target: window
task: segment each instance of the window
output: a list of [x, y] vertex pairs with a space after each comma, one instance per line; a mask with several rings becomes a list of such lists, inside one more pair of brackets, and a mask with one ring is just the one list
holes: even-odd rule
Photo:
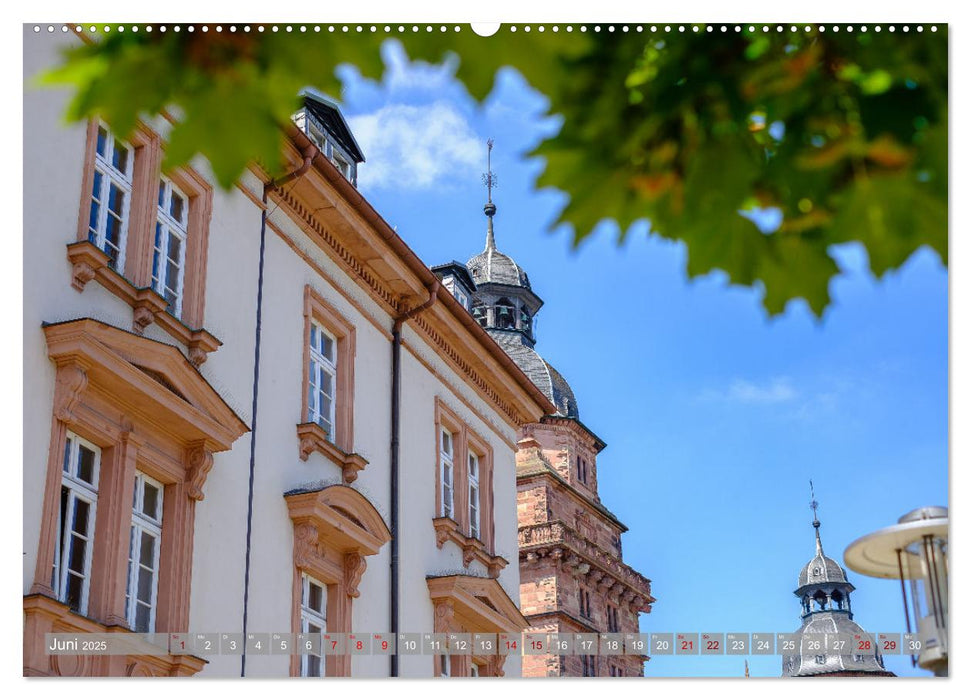
[[469, 307], [469, 299], [467, 295], [461, 290], [460, 290], [456, 284], [454, 291], [454, 296], [459, 303], [465, 308], [468, 309]]
[[158, 213], [155, 227], [152, 269], [152, 287], [169, 302], [168, 310], [176, 316], [181, 316], [188, 219], [188, 198], [169, 179], [162, 177], [159, 183], [158, 196]]
[[119, 272], [123, 271], [126, 238], [128, 226], [130, 201], [132, 188], [133, 150], [129, 145], [114, 137], [104, 125], [98, 127], [88, 226], [88, 239], [108, 255], [110, 268]]
[[470, 672], [471, 677], [480, 677], [481, 673], [479, 664], [473, 662], [471, 665]]
[[580, 616], [587, 618], [591, 618], [591, 600], [589, 591], [582, 588], [579, 591], [579, 600]]
[[577, 456], [577, 474], [578, 480], [582, 483], [587, 484], [587, 465], [586, 461], [583, 457]]
[[439, 656], [439, 663], [441, 671], [440, 677], [451, 677], [450, 656], [447, 654], [443, 654]]
[[479, 456], [472, 452], [469, 452], [468, 459], [468, 493], [469, 497], [468, 501], [469, 535], [474, 538], [480, 539], [480, 498], [479, 475]]
[[443, 427], [440, 434], [440, 474], [441, 492], [440, 515], [444, 517], [452, 517], [454, 509], [454, 435]]
[[610, 670], [610, 677], [623, 677], [624, 673], [622, 669], [612, 664], [611, 663]]
[[595, 658], [591, 655], [584, 655], [581, 657], [582, 669], [582, 677], [592, 677], [596, 676]]
[[69, 431], [65, 443], [58, 523], [59, 543], [55, 551], [52, 579], [52, 586], [59, 600], [68, 604], [71, 610], [86, 615], [90, 580], [100, 456], [100, 450]]
[[[302, 579], [302, 590], [300, 614], [300, 631], [305, 634], [318, 634], [326, 632], [326, 615], [327, 589], [325, 585], [304, 573]], [[325, 666], [322, 662], [320, 655], [306, 654], [301, 657], [300, 675], [304, 677], [323, 677], [325, 673]]]
[[337, 340], [317, 323], [313, 322], [310, 329], [308, 417], [311, 421], [319, 424], [326, 432], [329, 440], [334, 441], [337, 373]]
[[155, 626], [161, 537], [163, 485], [139, 472], [135, 476], [131, 533], [129, 549], [128, 583], [126, 591], [126, 609], [129, 628], [137, 632], [154, 632]]
[[607, 622], [608, 632], [620, 632], [618, 610], [614, 606], [608, 605], [607, 608]]
[[434, 474], [434, 499], [436, 516], [433, 520], [437, 547], [441, 549], [449, 539], [463, 551], [463, 566], [468, 567], [474, 559], [486, 568], [490, 576], [495, 575], [507, 564], [506, 560], [494, 554], [494, 525], [492, 485], [493, 461], [491, 445], [473, 430], [440, 398], [436, 396], [434, 434], [436, 442], [434, 467], [429, 463], [429, 475]]
[[301, 398], [301, 422], [297, 427], [301, 459], [306, 460], [311, 452], [318, 451], [338, 464], [345, 473], [345, 480], [352, 481], [367, 462], [354, 454], [353, 426], [354, 372], [356, 349], [356, 330], [341, 313], [310, 286], [306, 284], [304, 292], [304, 315], [303, 390]]

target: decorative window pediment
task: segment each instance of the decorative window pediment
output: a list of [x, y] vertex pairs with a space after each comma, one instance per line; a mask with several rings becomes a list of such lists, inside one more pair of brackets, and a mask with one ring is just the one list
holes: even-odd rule
[[228, 450], [237, 438], [249, 429], [246, 425], [177, 348], [128, 332], [89, 318], [44, 325], [49, 357], [58, 367], [59, 405], [54, 408], [63, 419], [79, 406], [81, 395], [86, 392], [102, 392], [125, 404], [138, 416], [159, 424], [186, 444], [203, 441], [209, 445], [210, 451]]
[[[448, 629], [440, 629], [436, 628], [436, 632], [454, 630], [456, 626], [480, 632], [501, 632], [520, 631], [529, 627], [529, 623], [520, 611], [516, 603], [510, 598], [497, 579], [457, 574], [444, 576], [428, 576], [426, 580], [430, 596], [435, 604], [444, 603], [448, 608]], [[438, 616], [436, 612], [436, 626]]]

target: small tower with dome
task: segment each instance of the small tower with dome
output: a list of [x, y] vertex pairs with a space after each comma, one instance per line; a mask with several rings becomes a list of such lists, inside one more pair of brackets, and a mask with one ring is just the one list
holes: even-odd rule
[[[489, 170], [482, 178], [487, 188], [485, 248], [464, 265], [472, 284], [459, 284], [463, 276], [455, 262], [433, 268], [456, 297], [469, 292], [469, 312], [556, 407], [556, 412], [521, 428], [516, 461], [521, 611], [531, 625], [530, 631], [553, 633], [638, 633], [640, 614], [650, 612], [653, 601], [650, 581], [623, 561], [621, 536], [628, 528], [600, 501], [597, 484], [598, 456], [607, 444], [580, 420], [578, 401], [566, 378], [535, 350], [537, 339], [535, 318], [544, 302], [533, 290], [527, 272], [497, 247], [494, 221], [498, 209], [491, 196], [497, 180], [491, 168], [492, 140], [488, 141]], [[622, 656], [578, 655], [524, 655], [522, 676], [641, 676], [646, 655], [633, 654]]]
[[[797, 632], [796, 653], [782, 655], [783, 676], [893, 676], [884, 667], [875, 642], [866, 645], [867, 633], [853, 618], [850, 594], [856, 589], [847, 579], [845, 570], [834, 560], [824, 553], [820, 532], [821, 525], [817, 513], [818, 504], [814, 496], [811, 505], [814, 514], [812, 525], [815, 531], [815, 555], [801, 570], [798, 577], [798, 585], [794, 592], [799, 599], [802, 624]], [[831, 641], [843, 639], [845, 644], [833, 652]]]

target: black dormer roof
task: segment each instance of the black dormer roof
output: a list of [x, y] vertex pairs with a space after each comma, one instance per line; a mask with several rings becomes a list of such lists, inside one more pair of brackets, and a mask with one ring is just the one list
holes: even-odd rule
[[311, 88], [307, 88], [300, 93], [304, 100], [304, 105], [307, 111], [324, 127], [331, 137], [358, 163], [366, 162], [363, 153], [352, 133], [337, 104], [331, 99]]
[[441, 279], [448, 274], [451, 274], [459, 279], [460, 282], [471, 292], [475, 292], [477, 288], [465, 265], [453, 260], [451, 262], [431, 267], [431, 271]]

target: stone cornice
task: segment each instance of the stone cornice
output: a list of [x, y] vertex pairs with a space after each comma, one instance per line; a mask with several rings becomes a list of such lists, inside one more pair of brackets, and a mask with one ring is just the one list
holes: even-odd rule
[[520, 565], [528, 566], [539, 559], [548, 557], [556, 562], [559, 567], [636, 612], [650, 612], [651, 604], [656, 601], [651, 595], [650, 581], [619, 559], [600, 547], [590, 542], [559, 520], [545, 523], [521, 526], [519, 530]]
[[312, 422], [297, 424], [296, 431], [299, 442], [299, 453], [301, 460], [306, 461], [312, 452], [319, 452], [341, 468], [343, 482], [348, 485], [357, 479], [358, 472], [364, 469], [369, 462], [359, 454], [345, 452], [339, 448], [328, 438], [328, 434], [319, 424]]
[[484, 543], [480, 540], [463, 534], [458, 523], [449, 517], [439, 517], [432, 520], [436, 535], [436, 545], [440, 550], [447, 541], [452, 541], [462, 549], [464, 566], [468, 567], [473, 560], [477, 560], [486, 567], [490, 578], [498, 578], [501, 571], [509, 562], [501, 556], [490, 553]]
[[153, 289], [137, 287], [122, 275], [108, 266], [108, 256], [89, 240], [67, 244], [67, 257], [72, 266], [72, 287], [80, 293], [89, 281], [95, 280], [108, 291], [131, 306], [133, 310], [133, 331], [141, 335], [147, 326], [154, 323], [164, 330], [176, 340], [186, 346], [188, 358], [193, 365], [198, 366], [205, 362], [208, 354], [217, 350], [222, 344], [220, 340], [203, 328], [191, 329], [167, 310], [168, 302]]
[[[290, 219], [309, 235], [316, 245], [332, 259], [374, 299], [385, 313], [394, 318], [425, 300], [428, 287], [438, 279], [361, 195], [325, 157], [318, 155], [310, 172], [282, 191], [273, 190], [270, 197]], [[517, 428], [556, 410], [553, 405], [452, 296], [442, 294], [433, 308], [410, 324], [415, 331], [432, 345], [451, 367], [483, 396], [510, 425]], [[310, 143], [299, 129], [288, 129], [288, 154], [292, 159]]]
[[556, 485], [566, 490], [572, 497], [608, 520], [620, 529], [621, 533], [627, 532], [628, 528], [608, 509], [600, 503], [591, 499], [577, 489], [566, 480], [542, 457], [524, 462], [517, 456], [517, 484], [522, 484], [535, 479], [552, 479]]

